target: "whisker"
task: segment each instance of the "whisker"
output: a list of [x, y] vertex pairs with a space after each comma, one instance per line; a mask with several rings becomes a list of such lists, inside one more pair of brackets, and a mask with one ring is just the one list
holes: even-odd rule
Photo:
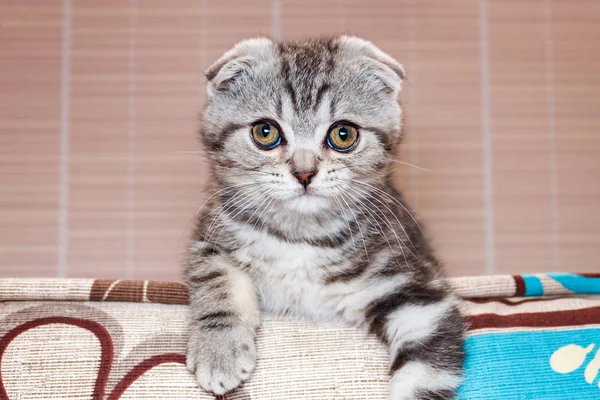
[[[257, 170], [249, 170], [239, 167], [230, 167], [227, 173], [227, 175], [242, 176], [246, 177], [250, 176], [254, 174], [261, 174], [271, 176], [278, 176], [278, 174], [270, 172], [263, 171]], [[240, 172], [235, 172], [235, 171], [239, 171]], [[233, 173], [231, 172], [234, 171]]]
[[266, 202], [271, 200], [269, 196], [276, 190], [274, 189], [272, 189], [266, 193], [263, 194], [265, 198], [262, 203], [259, 204], [254, 212], [246, 222], [243, 227], [244, 228], [246, 227], [249, 220], [251, 220]]
[[187, 151], [179, 150], [175, 150], [172, 152], [179, 154], [203, 154], [206, 152], [202, 151]]
[[406, 207], [397, 199], [386, 192], [376, 187], [365, 182], [360, 181], [356, 180], [348, 180], [355, 183], [365, 185], [380, 193], [385, 196], [389, 199], [394, 202], [406, 211], [415, 223], [423, 236], [425, 236], [425, 235], [419, 223], [418, 222]]
[[[382, 205], [391, 213], [398, 223], [404, 234], [407, 239], [417, 254], [418, 252], [417, 250], [400, 220], [398, 219], [396, 215], [385, 203], [380, 200], [375, 196], [371, 197]], [[409, 249], [408, 249], [411, 253], [416, 258], [418, 259], [419, 257]], [[382, 212], [380, 209], [367, 199], [370, 203], [374, 205], [380, 212]], [[365, 190], [368, 195], [370, 193], [365, 189], [361, 188], [361, 190]], [[355, 187], [353, 188], [355, 191], [359, 188]], [[390, 229], [392, 229], [391, 226]]]
[[[380, 208], [369, 200], [369, 198], [365, 197], [364, 200], [369, 202], [380, 214], [382, 218], [381, 219], [388, 227], [395, 237], [397, 241], [405, 261], [408, 265], [408, 261], [404, 252], [404, 246], [402, 242], [396, 233], [391, 223]], [[356, 190], [356, 188], [349, 187], [348, 190], [354, 190], [355, 193], [362, 194]], [[408, 248], [407, 250], [416, 257], [414, 253]]]
[[[243, 194], [234, 204], [230, 204], [227, 208], [225, 208], [219, 213], [218, 218], [215, 218], [215, 221], [218, 220], [218, 225], [215, 230], [225, 225], [225, 221], [219, 220], [220, 216], [224, 216], [231, 209], [238, 206], [240, 204], [247, 203], [238, 212], [233, 215], [232, 219], [236, 218], [248, 209], [256, 205], [254, 202], [264, 196], [265, 192], [259, 186], [259, 188], [247, 194]], [[270, 193], [275, 189], [271, 189], [266, 192]]]
[[[344, 195], [350, 196], [360, 205], [366, 210], [373, 219], [374, 224], [377, 225], [376, 230], [379, 235], [385, 239], [397, 263], [400, 264], [397, 258], [397, 256], [382, 227], [377, 220], [377, 214], [374, 214], [366, 204], [360, 200], [360, 198], [353, 194], [348, 192]], [[371, 221], [366, 215], [364, 216], [370, 221]], [[343, 196], [344, 194], [339, 193]], [[401, 247], [401, 251], [403, 251], [402, 249]]]
[[217, 210], [217, 214], [212, 221], [210, 226], [207, 231], [208, 238], [204, 241], [207, 242], [214, 233], [218, 229], [224, 225], [224, 221], [221, 220], [221, 217], [225, 215], [229, 210], [245, 202], [248, 204], [239, 211], [237, 212], [233, 218], [237, 217], [239, 215], [247, 209], [253, 205], [253, 201], [261, 196], [262, 192], [260, 187], [248, 193], [242, 193], [240, 197], [234, 202], [235, 196], [227, 202]]
[[[354, 213], [351, 206], [346, 201], [341, 191], [340, 192], [340, 197], [344, 202], [347, 205], [348, 209], [352, 214], [354, 218], [355, 223], [358, 225], [360, 231], [367, 260], [368, 263], [370, 263], [368, 252], [366, 245], [366, 239], [361, 227], [358, 221], [357, 217]], [[352, 236], [352, 228], [349, 222], [347, 220], [350, 230]], [[340, 207], [342, 211], [343, 213], [343, 208], [341, 207]]]
[[432, 170], [409, 163], [404, 161], [396, 160], [390, 160], [390, 162], [408, 166], [421, 170], [429, 172], [433, 172]]
[[[228, 200], [223, 204], [218, 207], [215, 211], [216, 213], [210, 223], [208, 227], [203, 234], [202, 241], [206, 243], [202, 248], [202, 250], [210, 238], [212, 234], [212, 230], [215, 229], [218, 225], [221, 214], [225, 212], [231, 206], [235, 205], [231, 203], [237, 202], [239, 195], [243, 198], [248, 194], [246, 194], [239, 192], [234, 194], [232, 198]], [[208, 213], [208, 214], [204, 215], [200, 220], [212, 214]]]
[[[421, 167], [417, 165], [406, 162], [405, 161], [390, 159], [389, 162], [391, 163], [395, 163], [407, 166], [421, 170], [429, 172], [433, 172], [433, 171], [427, 168]], [[345, 167], [333, 168], [327, 171], [327, 173], [331, 173], [346, 169], [350, 169], [351, 168], [356, 169], [360, 169], [356, 166], [343, 166]], [[364, 168], [364, 167], [360, 170], [363, 172], [368, 172], [375, 169]]]
[[227, 190], [232, 190], [240, 187], [249, 186], [256, 184], [257, 183], [244, 183], [246, 184], [231, 185], [224, 188], [216, 192], [207, 198], [198, 208], [193, 214], [191, 218], [188, 221], [184, 229], [180, 235], [178, 239], [177, 243], [179, 243], [184, 234], [188, 229], [191, 222], [198, 214], [202, 208], [210, 199], [219, 194]]
[[333, 198], [336, 202], [338, 206], [339, 207], [343, 217], [350, 229], [350, 233], [353, 247], [354, 249], [356, 247], [356, 243], [354, 239], [354, 235], [352, 231], [350, 222], [346, 216], [344, 209], [341, 204], [337, 199], [338, 198], [334, 197]]
[[190, 191], [188, 190], [169, 199], [163, 202], [161, 205], [162, 206], [166, 205], [168, 203], [173, 201], [190, 193]]
[[247, 183], [232, 185], [230, 185], [216, 192], [207, 198], [201, 205], [195, 213], [196, 216], [198, 212], [199, 212], [204, 205], [212, 198], [217, 195], [218, 195], [227, 190], [232, 190], [237, 189], [242, 187], [255, 186], [259, 185], [259, 183], [253, 182], [249, 183]]
[[[268, 216], [275, 207], [276, 201], [277, 199], [274, 197], [272, 197], [271, 201], [265, 206], [265, 210], [266, 209], [270, 207], [269, 212], [265, 212], [265, 216]], [[264, 218], [262, 222], [261, 227], [259, 232], [262, 232], [264, 229], [268, 218]], [[258, 218], [252, 229], [256, 231], [256, 226], [258, 222]]]
[[[250, 218], [250, 219], [245, 222], [244, 227], [247, 226], [248, 221], [253, 218], [256, 213], [260, 210], [262, 206], [269, 198], [268, 196], [275, 191], [275, 189], [271, 189], [266, 192], [267, 193], [261, 192], [259, 193], [260, 197], [264, 196], [265, 198], [256, 208], [256, 209]], [[217, 244], [219, 241], [219, 239], [226, 225], [227, 224], [222, 224], [218, 235], [215, 241]], [[236, 214], [232, 219], [234, 219], [249, 207], [246, 207]], [[259, 197], [254, 197], [253, 201]]]
[[[204, 234], [203, 239], [206, 245], [212, 236], [222, 225], [221, 217], [230, 209], [245, 201], [252, 200], [260, 196], [261, 192], [260, 187], [248, 193], [237, 193], [230, 199], [222, 205], [216, 210], [217, 213], [212, 221], [210, 225]], [[242, 196], [236, 199], [240, 194]]]

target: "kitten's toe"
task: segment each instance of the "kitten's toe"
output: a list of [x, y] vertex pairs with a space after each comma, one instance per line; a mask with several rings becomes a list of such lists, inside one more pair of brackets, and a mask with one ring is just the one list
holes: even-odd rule
[[198, 384], [203, 390], [219, 395], [224, 394], [240, 386], [242, 382], [248, 379], [255, 367], [256, 355], [253, 332], [236, 331], [215, 333], [199, 330], [192, 333], [188, 347], [187, 362], [187, 369], [194, 373]]
[[195, 354], [197, 354], [193, 351], [188, 350], [186, 357], [186, 367], [188, 371], [194, 374], [196, 373], [196, 361]]
[[235, 369], [236, 375], [243, 381], [247, 380], [250, 376], [255, 367], [256, 362], [256, 358], [255, 354], [249, 353], [239, 354], [236, 358]]
[[196, 370], [195, 374], [196, 380], [199, 386], [204, 390], [208, 392], [212, 392], [213, 389], [211, 383], [211, 377], [212, 375], [210, 371], [202, 368], [199, 366]]
[[196, 367], [195, 377], [198, 384], [202, 389], [208, 392], [211, 392], [217, 395], [221, 395], [239, 386], [242, 381], [234, 375], [229, 374], [219, 369], [211, 367], [210, 365], [199, 363]]
[[211, 384], [212, 388], [212, 392], [218, 395], [224, 394], [236, 388], [241, 385], [242, 381], [238, 377], [227, 372], [221, 371], [216, 371], [213, 376]]
[[198, 385], [207, 392], [211, 392], [218, 395], [224, 394], [236, 388], [249, 378], [254, 367], [254, 359], [241, 357], [240, 358], [228, 357], [221, 358], [215, 357], [212, 361], [206, 362], [200, 362], [196, 364], [196, 370], [195, 374]]

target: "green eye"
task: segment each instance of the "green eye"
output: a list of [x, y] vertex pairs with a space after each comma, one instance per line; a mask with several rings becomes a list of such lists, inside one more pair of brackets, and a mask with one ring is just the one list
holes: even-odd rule
[[263, 122], [265, 121], [256, 123], [252, 127], [251, 133], [254, 141], [260, 148], [268, 150], [273, 148], [281, 144], [282, 140], [279, 130], [275, 124], [270, 122]]
[[349, 151], [354, 148], [358, 141], [358, 130], [354, 126], [346, 124], [341, 124], [333, 127], [329, 132], [327, 139], [327, 144], [332, 148], [337, 151], [344, 152]]

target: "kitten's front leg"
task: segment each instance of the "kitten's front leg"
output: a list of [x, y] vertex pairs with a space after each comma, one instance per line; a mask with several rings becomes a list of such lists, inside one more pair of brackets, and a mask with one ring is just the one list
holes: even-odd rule
[[256, 355], [255, 344], [256, 329], [259, 323], [259, 311], [257, 303], [255, 287], [249, 276], [234, 266], [226, 257], [206, 251], [196, 250], [191, 252], [186, 278], [190, 297], [190, 335], [187, 354], [187, 368], [195, 374], [198, 383], [204, 390], [218, 394], [223, 394], [239, 386], [244, 380], [248, 379], [255, 366]]
[[464, 356], [463, 345], [465, 327], [456, 305], [456, 299], [442, 290], [415, 285], [401, 288], [374, 301], [367, 308], [366, 315], [371, 331], [375, 333], [389, 346], [391, 363], [390, 368], [390, 400], [450, 400], [455, 398], [456, 390], [460, 383]]

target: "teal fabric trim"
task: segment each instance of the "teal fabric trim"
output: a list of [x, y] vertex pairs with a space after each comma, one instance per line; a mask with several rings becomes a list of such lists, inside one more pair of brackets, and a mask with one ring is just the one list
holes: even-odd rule
[[465, 348], [467, 354], [464, 379], [459, 391], [459, 400], [600, 400], [599, 371], [594, 367], [600, 358], [600, 328], [559, 331], [510, 332], [476, 335], [466, 339]]
[[552, 273], [547, 275], [556, 281], [566, 288], [574, 292], [584, 294], [600, 294], [600, 278], [580, 276], [580, 275], [564, 273]]
[[525, 283], [525, 296], [542, 296], [544, 293], [543, 286], [540, 280], [537, 276], [533, 275], [521, 275]]

